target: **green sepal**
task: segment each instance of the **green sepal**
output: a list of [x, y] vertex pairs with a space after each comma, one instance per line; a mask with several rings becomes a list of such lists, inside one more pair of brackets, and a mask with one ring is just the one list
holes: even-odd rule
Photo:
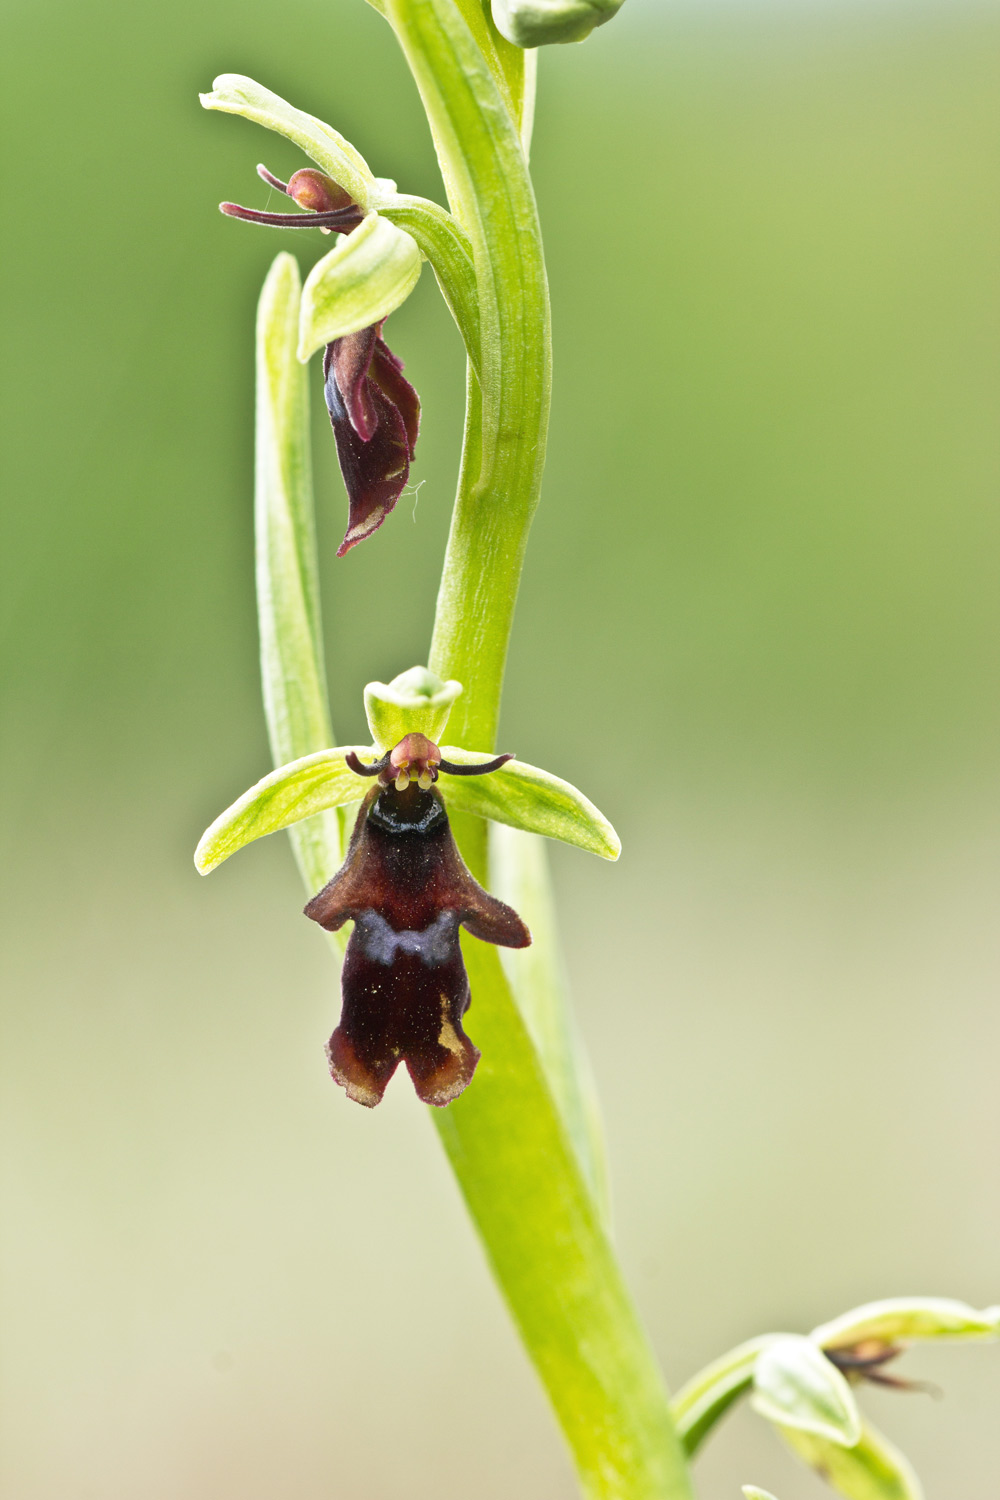
[[[480, 777], [455, 777], [441, 771], [439, 785], [449, 807], [565, 842], [614, 861], [622, 851], [619, 837], [605, 816], [574, 786], [547, 772], [519, 760], [511, 760], [494, 772]], [[442, 757], [457, 764], [470, 765], [490, 760], [490, 754], [442, 745]]]
[[687, 1454], [693, 1457], [705, 1438], [731, 1406], [752, 1387], [754, 1367], [761, 1352], [782, 1334], [767, 1334], [752, 1339], [728, 1351], [698, 1372], [677, 1391], [671, 1403], [674, 1422]]
[[444, 682], [425, 667], [417, 666], [397, 676], [388, 684], [373, 682], [366, 685], [364, 692], [365, 711], [374, 742], [381, 754], [389, 751], [409, 733], [418, 732], [437, 744], [446, 727], [452, 706], [463, 690], [462, 684], [454, 680]]
[[785, 1335], [774, 1340], [759, 1354], [754, 1369], [752, 1406], [763, 1416], [777, 1425], [794, 1427], [822, 1437], [829, 1442], [849, 1447], [857, 1443], [862, 1431], [860, 1416], [850, 1387], [842, 1374], [810, 1339], [799, 1335]]
[[345, 765], [345, 756], [352, 751], [369, 760], [372, 756], [371, 746], [342, 746], [310, 754], [276, 769], [253, 786], [215, 820], [202, 837], [195, 852], [195, 865], [203, 875], [208, 873], [245, 845], [322, 811], [357, 801], [366, 784]]
[[579, 42], [585, 40], [595, 28], [612, 19], [624, 0], [492, 0], [492, 12], [495, 26], [506, 39], [521, 48], [535, 48], [543, 45]]
[[408, 297], [420, 276], [422, 256], [414, 238], [377, 213], [370, 213], [350, 235], [342, 236], [338, 244], [312, 268], [303, 287], [300, 318], [298, 357], [304, 364], [315, 352], [333, 340], [379, 323]]
[[994, 1307], [979, 1311], [960, 1301], [946, 1298], [910, 1298], [901, 1297], [881, 1300], [860, 1306], [813, 1330], [809, 1338], [822, 1349], [842, 1349], [873, 1341], [889, 1346], [924, 1340], [986, 1340], [1000, 1338], [1000, 1308]]
[[198, 96], [204, 108], [245, 117], [291, 140], [328, 175], [349, 193], [354, 202], [366, 211], [382, 190], [361, 154], [331, 126], [299, 110], [251, 78], [236, 74], [222, 74], [214, 80], [212, 92]]
[[847, 1500], [924, 1500], [923, 1489], [909, 1462], [885, 1437], [869, 1424], [865, 1423], [858, 1443], [848, 1448], [829, 1442], [814, 1434], [790, 1427], [778, 1427], [779, 1434], [790, 1449]]
[[742, 1485], [742, 1492], [746, 1500], [776, 1500], [772, 1493], [757, 1486], [753, 1485]]

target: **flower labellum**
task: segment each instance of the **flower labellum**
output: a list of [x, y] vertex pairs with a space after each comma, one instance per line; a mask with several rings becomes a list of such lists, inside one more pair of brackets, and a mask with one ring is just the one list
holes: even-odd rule
[[[345, 863], [329, 884], [305, 906], [305, 914], [331, 932], [353, 919], [342, 974], [343, 1010], [328, 1047], [331, 1074], [353, 1100], [370, 1107], [376, 1106], [399, 1063], [404, 1061], [419, 1097], [428, 1104], [444, 1106], [458, 1096], [472, 1079], [480, 1054], [465, 1033], [461, 1022], [472, 998], [459, 942], [460, 926], [481, 940], [516, 949], [531, 944], [530, 933], [515, 911], [483, 890], [468, 871], [455, 844], [442, 798], [430, 783], [440, 761], [440, 751], [422, 735], [409, 735], [392, 753], [360, 773], [379, 776], [359, 812]], [[495, 768], [492, 761], [474, 769], [481, 774]]]
[[382, 340], [382, 323], [336, 339], [325, 347], [323, 368], [325, 400], [337, 443], [338, 457], [349, 500], [348, 528], [336, 555], [343, 555], [378, 528], [393, 509], [407, 481], [419, 429], [420, 406], [418, 394], [402, 374], [403, 365]]
[[[335, 339], [325, 346], [323, 364], [324, 392], [349, 502], [348, 528], [336, 555], [342, 556], [374, 532], [393, 509], [408, 479], [419, 429], [420, 405], [418, 394], [402, 373], [404, 365], [389, 349], [382, 336], [385, 320]], [[260, 164], [258, 173], [267, 184], [291, 197], [305, 213], [270, 213], [253, 210], [226, 201], [219, 206], [224, 215], [278, 228], [319, 228], [322, 232], [350, 234], [362, 224], [365, 216], [341, 186], [314, 168], [300, 169], [285, 183]]]

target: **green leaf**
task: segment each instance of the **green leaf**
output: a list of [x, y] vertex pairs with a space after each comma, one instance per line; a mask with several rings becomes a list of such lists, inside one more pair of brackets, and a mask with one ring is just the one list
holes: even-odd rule
[[758, 1357], [754, 1369], [754, 1393], [752, 1404], [761, 1415], [780, 1425], [791, 1426], [819, 1435], [831, 1442], [849, 1447], [857, 1443], [861, 1433], [861, 1421], [853, 1395], [845, 1378], [809, 1338], [796, 1335], [783, 1335], [773, 1339]]
[[195, 863], [201, 873], [205, 875], [246, 844], [327, 809], [344, 806], [357, 800], [366, 785], [345, 765], [345, 757], [351, 751], [371, 759], [371, 747], [347, 746], [333, 748], [305, 756], [270, 773], [253, 786], [215, 820], [202, 837], [195, 854]]
[[425, 667], [417, 666], [393, 678], [392, 683], [370, 682], [364, 689], [365, 711], [374, 742], [381, 754], [392, 749], [407, 733], [418, 732], [437, 744], [447, 724], [452, 706], [463, 690], [462, 684], [454, 680], [444, 682]]
[[303, 362], [331, 341], [380, 322], [408, 297], [419, 278], [422, 265], [421, 253], [413, 237], [377, 213], [370, 213], [350, 235], [341, 236], [338, 244], [312, 268], [303, 287], [301, 309], [298, 356]]
[[858, 1443], [850, 1449], [830, 1443], [811, 1433], [788, 1427], [778, 1427], [779, 1434], [790, 1449], [846, 1500], [923, 1500], [923, 1490], [910, 1464], [902, 1454], [869, 1424], [865, 1423]]
[[741, 1487], [745, 1500], [776, 1500], [772, 1493], [754, 1485], [745, 1485]]
[[[262, 687], [271, 748], [275, 766], [321, 749], [332, 742], [322, 645], [309, 442], [309, 402], [307, 374], [296, 358], [300, 289], [298, 265], [292, 256], [284, 252], [275, 259], [260, 295], [256, 330], [257, 399], [256, 408], [255, 521], [256, 570]], [[341, 861], [342, 831], [339, 813], [327, 811], [289, 830], [295, 855], [307, 884], [317, 890], [331, 877]]]
[[673, 1417], [687, 1454], [693, 1457], [706, 1436], [735, 1401], [752, 1387], [754, 1367], [761, 1352], [782, 1335], [767, 1334], [748, 1341], [732, 1349], [702, 1369], [681, 1388], [672, 1401]]
[[[479, 777], [453, 777], [442, 771], [439, 784], [449, 806], [520, 829], [563, 841], [610, 860], [617, 860], [621, 851], [620, 841], [613, 827], [598, 809], [572, 785], [539, 768], [518, 760], [512, 760], [493, 773]], [[441, 746], [443, 758], [462, 765], [481, 763], [491, 758], [488, 752], [477, 752], [450, 746]]]
[[493, 18], [498, 29], [505, 38], [520, 48], [535, 48], [543, 45], [578, 42], [586, 39], [594, 29], [612, 19], [624, 0], [492, 0]]
[[302, 149], [322, 170], [347, 191], [361, 208], [367, 211], [376, 188], [376, 180], [361, 154], [331, 126], [299, 110], [249, 77], [236, 74], [223, 74], [215, 79], [210, 93], [200, 95], [202, 106], [208, 109], [242, 116], [284, 136]]
[[979, 1311], [960, 1301], [944, 1298], [914, 1298], [898, 1297], [865, 1304], [813, 1330], [810, 1337], [819, 1346], [825, 1349], [851, 1348], [862, 1343], [873, 1341], [889, 1346], [924, 1340], [988, 1340], [1000, 1337], [1000, 1307]]
[[495, 823], [490, 830], [490, 889], [517, 911], [532, 932], [529, 948], [500, 950], [500, 959], [520, 1011], [526, 1023], [589, 1186], [601, 1210], [605, 1224], [610, 1224], [610, 1196], [605, 1139], [598, 1096], [588, 1057], [569, 1002], [568, 983], [559, 949], [556, 917], [545, 843], [539, 836]]

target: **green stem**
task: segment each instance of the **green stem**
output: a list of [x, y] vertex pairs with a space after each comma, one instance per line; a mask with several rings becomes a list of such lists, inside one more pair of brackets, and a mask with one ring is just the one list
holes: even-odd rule
[[480, 362], [480, 337], [478, 299], [474, 264], [468, 238], [453, 216], [432, 201], [410, 195], [396, 194], [379, 208], [381, 214], [411, 234], [433, 267], [440, 289], [461, 333], [474, 368], [478, 370]]
[[[532, 99], [528, 81], [512, 114], [511, 62], [488, 22], [481, 0], [380, 0], [417, 82], [432, 130], [452, 211], [468, 237], [478, 284], [481, 364], [469, 373], [466, 429], [458, 491], [439, 597], [429, 664], [434, 672], [465, 684], [448, 726], [453, 742], [488, 749], [495, 743], [506, 655], [527, 535], [539, 494], [548, 424], [551, 354], [548, 295], [538, 217], [520, 133]], [[567, 1438], [586, 1495], [602, 1500], [690, 1500], [690, 1480], [661, 1375], [636, 1314], [564, 1119], [494, 949], [474, 941], [463, 943], [475, 1005], [475, 1036], [483, 1055], [473, 1087], [434, 1119], [501, 1289]], [[483, 880], [487, 874], [485, 824], [479, 819], [455, 817], [454, 826], [468, 863]], [[483, 50], [475, 33], [486, 24], [492, 49]]]
[[481, 351], [479, 382], [470, 380], [466, 445], [428, 665], [440, 675], [456, 677], [466, 685], [448, 727], [456, 743], [488, 747], [494, 744], [508, 640], [529, 526], [539, 495], [548, 423], [551, 359], [548, 293], [536, 205], [518, 130], [487, 61], [452, 0], [387, 0], [387, 9], [421, 93], [433, 133], [452, 211], [469, 237], [479, 292]]

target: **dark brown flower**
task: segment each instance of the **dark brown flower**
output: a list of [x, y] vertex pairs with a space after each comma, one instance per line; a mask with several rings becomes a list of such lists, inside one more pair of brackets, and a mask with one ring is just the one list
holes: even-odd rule
[[420, 405], [418, 394], [403, 375], [403, 364], [389, 349], [381, 337], [384, 322], [332, 341], [324, 351], [324, 394], [337, 445], [338, 457], [349, 500], [348, 528], [336, 555], [341, 556], [379, 527], [395, 505], [407, 481], [419, 429]]
[[305, 908], [306, 914], [330, 932], [352, 919], [355, 925], [347, 946], [342, 979], [343, 1007], [340, 1023], [330, 1039], [328, 1052], [332, 1076], [354, 1100], [370, 1107], [377, 1104], [400, 1061], [406, 1064], [419, 1098], [430, 1104], [447, 1105], [469, 1085], [480, 1055], [463, 1030], [462, 1019], [470, 1003], [470, 991], [459, 942], [460, 926], [481, 940], [507, 947], [524, 947], [532, 941], [528, 929], [512, 909], [487, 893], [469, 873], [455, 844], [441, 795], [413, 778], [398, 789], [402, 776], [385, 784], [380, 777], [359, 812], [345, 863], [339, 872]]
[[[348, 526], [337, 555], [341, 556], [378, 529], [397, 502], [407, 482], [419, 430], [420, 402], [416, 391], [403, 375], [403, 362], [390, 351], [382, 336], [384, 321], [331, 341], [325, 348], [323, 366], [324, 392], [349, 502]], [[300, 169], [285, 183], [260, 164], [257, 172], [269, 186], [291, 197], [306, 212], [297, 214], [261, 212], [226, 201], [219, 206], [224, 214], [250, 222], [284, 228], [318, 228], [324, 232], [352, 233], [365, 217], [343, 188], [317, 169]]]

